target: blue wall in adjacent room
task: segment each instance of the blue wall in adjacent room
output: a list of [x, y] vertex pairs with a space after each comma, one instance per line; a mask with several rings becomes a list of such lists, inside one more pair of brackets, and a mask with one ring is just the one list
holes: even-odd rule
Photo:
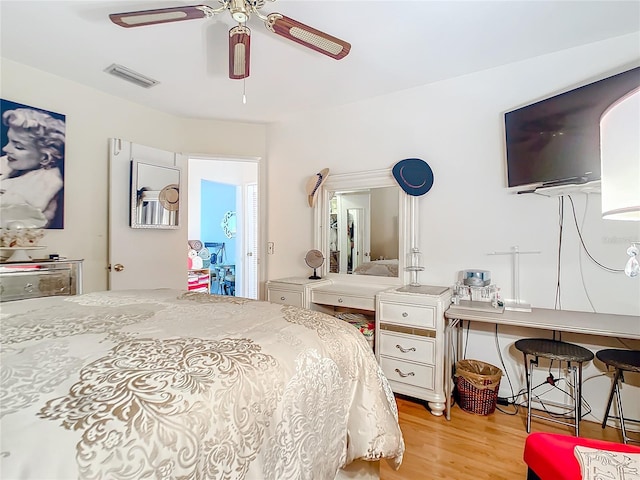
[[224, 263], [229, 264], [235, 264], [236, 246], [235, 238], [231, 239], [227, 238], [221, 226], [222, 221], [226, 212], [231, 211], [236, 212], [236, 186], [205, 180], [201, 180], [201, 241], [204, 243], [214, 242], [218, 243], [225, 242], [225, 248]]

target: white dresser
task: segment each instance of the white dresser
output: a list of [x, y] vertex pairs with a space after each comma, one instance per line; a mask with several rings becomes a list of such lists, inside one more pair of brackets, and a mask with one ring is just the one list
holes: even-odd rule
[[394, 392], [425, 400], [427, 401], [432, 414], [438, 416], [442, 415], [446, 404], [444, 388], [444, 361], [445, 347], [444, 343], [445, 327], [444, 312], [449, 305], [452, 293], [449, 287], [428, 286], [412, 287], [407, 286], [387, 290], [376, 295], [376, 327], [375, 334], [376, 356]]

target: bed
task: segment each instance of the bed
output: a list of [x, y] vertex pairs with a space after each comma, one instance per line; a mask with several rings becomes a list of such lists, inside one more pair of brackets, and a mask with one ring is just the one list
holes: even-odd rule
[[392, 259], [388, 260], [376, 260], [363, 263], [356, 268], [353, 273], [357, 275], [369, 275], [389, 277], [398, 277], [398, 259]]
[[376, 478], [383, 458], [395, 469], [400, 466], [404, 449], [395, 400], [367, 342], [356, 328], [338, 319], [314, 311], [240, 298], [163, 289], [155, 290], [93, 292], [79, 296], [38, 298], [1, 304], [0, 478], [7, 479], [142, 479], [293, 479]]

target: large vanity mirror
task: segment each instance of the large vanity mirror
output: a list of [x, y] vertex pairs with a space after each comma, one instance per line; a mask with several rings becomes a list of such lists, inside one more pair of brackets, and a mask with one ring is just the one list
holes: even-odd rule
[[323, 268], [323, 275], [349, 281], [403, 284], [405, 280], [405, 261], [408, 250], [406, 243], [409, 237], [407, 217], [408, 209], [407, 195], [399, 188], [392, 175], [391, 170], [332, 175], [324, 183], [316, 215], [316, 241], [327, 260]]
[[172, 166], [151, 164], [143, 161], [133, 160], [131, 164], [131, 203], [130, 226], [136, 228], [179, 229], [180, 183], [180, 169]]

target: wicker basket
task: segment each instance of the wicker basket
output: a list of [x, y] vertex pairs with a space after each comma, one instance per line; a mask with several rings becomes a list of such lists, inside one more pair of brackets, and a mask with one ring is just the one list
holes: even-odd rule
[[461, 360], [456, 363], [456, 371], [454, 377], [454, 381], [456, 386], [459, 406], [464, 410], [471, 413], [482, 415], [488, 415], [494, 412], [496, 407], [499, 387], [502, 372], [498, 367], [476, 360]]

